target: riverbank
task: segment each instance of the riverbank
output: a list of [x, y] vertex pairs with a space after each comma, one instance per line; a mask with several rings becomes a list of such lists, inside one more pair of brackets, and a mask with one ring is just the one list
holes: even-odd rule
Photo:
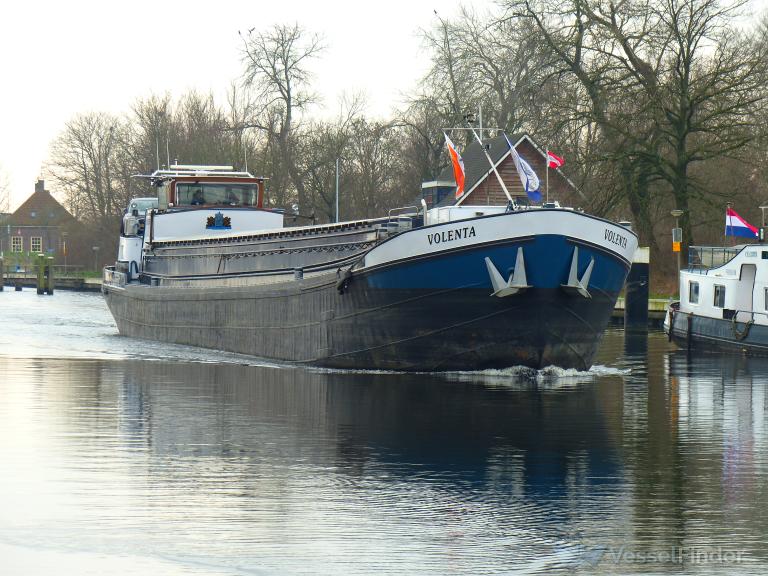
[[[99, 292], [101, 288], [102, 279], [97, 277], [93, 278], [89, 278], [69, 276], [55, 278], [55, 289], [71, 290], [91, 292]], [[27, 274], [7, 274], [4, 279], [4, 290], [13, 290], [18, 282], [24, 288], [37, 288], [37, 277]]]

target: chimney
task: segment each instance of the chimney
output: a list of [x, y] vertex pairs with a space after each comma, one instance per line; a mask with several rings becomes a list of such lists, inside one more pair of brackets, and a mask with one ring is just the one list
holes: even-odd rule
[[39, 178], [35, 185], [35, 193], [42, 192], [46, 192], [44, 182], [44, 180]]

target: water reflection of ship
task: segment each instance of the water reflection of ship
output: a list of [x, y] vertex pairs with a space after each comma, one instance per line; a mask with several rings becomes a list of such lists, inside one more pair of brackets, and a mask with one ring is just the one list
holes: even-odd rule
[[578, 476], [593, 482], [614, 482], [619, 465], [618, 446], [621, 436], [621, 386], [609, 380], [565, 391], [539, 388], [527, 381], [504, 388], [483, 386], [473, 382], [450, 382], [437, 376], [421, 375], [364, 374], [268, 369], [230, 365], [127, 363], [123, 381], [124, 420], [143, 420], [123, 427], [126, 436], [140, 435], [155, 453], [218, 457], [266, 455], [261, 447], [272, 444], [283, 457], [306, 458], [356, 477], [377, 466], [403, 476], [436, 475], [449, 481], [478, 483], [510, 480], [525, 492], [559, 493], [566, 489], [566, 479]]
[[[760, 517], [761, 507], [754, 504], [765, 501], [764, 489], [758, 480], [768, 473], [764, 459], [755, 459], [755, 452], [766, 443], [766, 385], [768, 381], [768, 358], [750, 357], [714, 352], [704, 355], [692, 355], [683, 349], [665, 354], [665, 378], [649, 379], [647, 395], [642, 400], [646, 413], [645, 434], [633, 434], [638, 444], [631, 452], [642, 458], [627, 464], [636, 470], [635, 483], [638, 491], [634, 513], [638, 523], [638, 537], [650, 543], [685, 545], [685, 539], [676, 539], [691, 530], [690, 523], [704, 519], [711, 520], [701, 502], [725, 501], [724, 508], [743, 507], [754, 508], [754, 518]], [[721, 530], [729, 542], [739, 530], [724, 519]], [[744, 535], [740, 545], [748, 547], [750, 536]], [[742, 524], [751, 513], [741, 510]], [[661, 523], [667, 526], [666, 534], [656, 528]], [[630, 405], [629, 410], [638, 409]]]
[[[737, 446], [746, 447], [765, 442], [768, 375], [768, 358], [743, 356], [727, 353], [712, 353], [705, 355], [693, 355], [680, 351], [669, 355], [669, 369], [678, 388], [680, 418], [688, 429], [704, 437], [711, 435], [713, 420], [716, 420], [724, 437], [722, 441], [727, 448], [723, 465], [727, 468], [728, 452]], [[752, 454], [751, 447], [746, 453]]]

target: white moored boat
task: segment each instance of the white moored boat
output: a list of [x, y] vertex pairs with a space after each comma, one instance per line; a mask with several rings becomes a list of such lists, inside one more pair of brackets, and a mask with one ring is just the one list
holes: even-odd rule
[[689, 247], [689, 266], [679, 274], [680, 301], [671, 305], [665, 320], [665, 330], [670, 337], [688, 346], [706, 345], [758, 354], [768, 353], [768, 244], [747, 244], [731, 247], [713, 247], [693, 246]]

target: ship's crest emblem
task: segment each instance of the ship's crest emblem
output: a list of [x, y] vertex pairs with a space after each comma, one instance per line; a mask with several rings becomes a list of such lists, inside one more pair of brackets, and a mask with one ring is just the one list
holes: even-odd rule
[[224, 216], [221, 212], [217, 212], [214, 216], [209, 216], [207, 220], [206, 229], [231, 229], [231, 218], [227, 216]]

